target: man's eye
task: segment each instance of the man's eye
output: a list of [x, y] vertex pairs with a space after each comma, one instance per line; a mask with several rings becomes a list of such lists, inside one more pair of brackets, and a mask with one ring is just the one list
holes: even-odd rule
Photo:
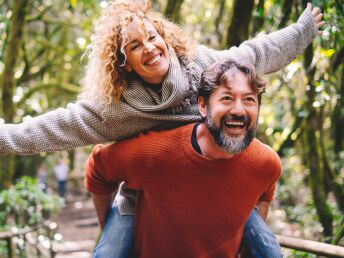
[[222, 98], [222, 100], [227, 101], [231, 101], [232, 99], [232, 97], [228, 96], [226, 96]]
[[248, 97], [247, 96], [246, 101], [251, 102], [256, 102], [255, 98], [252, 97]]

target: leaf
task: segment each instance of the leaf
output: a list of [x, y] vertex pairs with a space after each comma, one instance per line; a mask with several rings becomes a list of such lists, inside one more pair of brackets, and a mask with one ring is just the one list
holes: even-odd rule
[[336, 49], [321, 49], [320, 53], [324, 56], [330, 58], [333, 56], [336, 51], [334, 50]]
[[70, 0], [70, 3], [73, 8], [76, 6], [77, 2], [77, 0]]

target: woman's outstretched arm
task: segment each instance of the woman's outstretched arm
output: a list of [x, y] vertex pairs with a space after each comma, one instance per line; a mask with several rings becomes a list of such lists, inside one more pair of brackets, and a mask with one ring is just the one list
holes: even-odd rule
[[304, 11], [301, 15], [296, 23], [292, 24], [285, 28], [266, 35], [259, 35], [255, 38], [244, 42], [238, 47], [232, 47], [228, 50], [220, 51], [217, 52], [218, 58], [230, 58], [238, 61], [245, 60], [251, 63], [255, 66], [257, 73], [261, 75], [271, 73], [280, 70], [288, 64], [304, 51], [308, 45], [312, 42], [314, 38], [323, 32], [318, 29], [326, 24], [322, 20], [323, 15], [322, 15], [318, 7], [312, 9], [312, 5], [309, 3]]

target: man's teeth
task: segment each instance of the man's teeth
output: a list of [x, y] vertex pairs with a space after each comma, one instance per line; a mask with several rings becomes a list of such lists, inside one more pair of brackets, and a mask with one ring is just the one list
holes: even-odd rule
[[244, 122], [239, 122], [231, 121], [229, 122], [225, 122], [226, 125], [233, 126], [244, 126]]
[[156, 56], [152, 59], [146, 62], [146, 64], [150, 65], [155, 63], [159, 61], [161, 58], [161, 57], [162, 56], [158, 55]]

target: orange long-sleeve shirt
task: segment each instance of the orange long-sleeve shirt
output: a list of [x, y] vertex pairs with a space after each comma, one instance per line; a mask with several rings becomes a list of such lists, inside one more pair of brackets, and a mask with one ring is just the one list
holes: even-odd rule
[[169, 131], [153, 132], [115, 144], [106, 146], [97, 145], [87, 161], [85, 185], [90, 192], [97, 194], [105, 194], [112, 193], [117, 187], [119, 181], [125, 181], [128, 187], [139, 190], [135, 219], [135, 239], [134, 256], [145, 258], [176, 258], [187, 258], [200, 257], [205, 258], [236, 257], [241, 240], [244, 225], [255, 204], [260, 200], [272, 201], [276, 181], [281, 174], [281, 166], [280, 161], [276, 153], [256, 139], [251, 143], [247, 149], [230, 159], [212, 160], [199, 155], [193, 148], [191, 144], [192, 124]]

